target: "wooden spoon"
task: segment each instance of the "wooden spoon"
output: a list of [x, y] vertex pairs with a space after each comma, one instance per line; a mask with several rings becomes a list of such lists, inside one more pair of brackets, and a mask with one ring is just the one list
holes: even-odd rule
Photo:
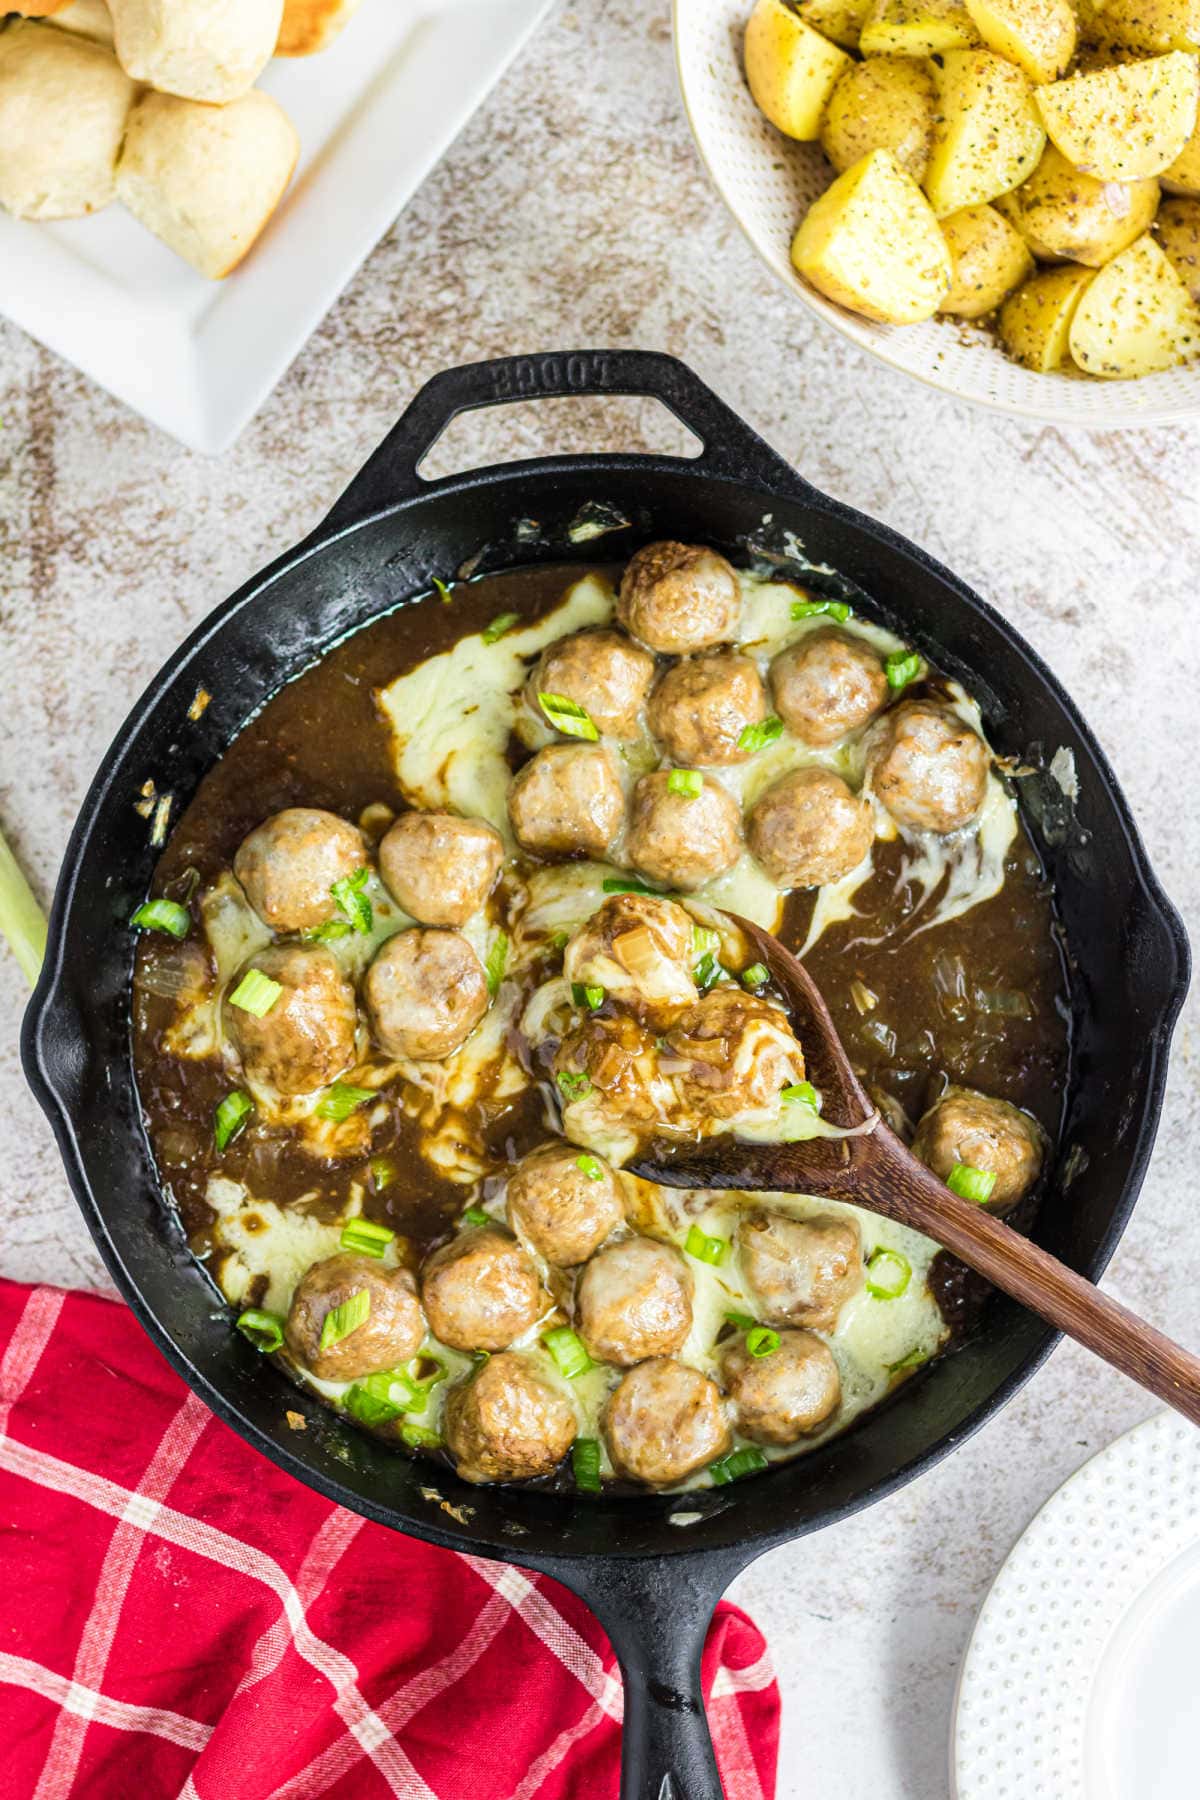
[[772, 936], [735, 914], [728, 914], [768, 969], [789, 1010], [805, 1058], [807, 1075], [822, 1095], [822, 1117], [839, 1126], [856, 1126], [876, 1117], [874, 1128], [854, 1137], [761, 1145], [724, 1134], [681, 1146], [654, 1140], [630, 1166], [633, 1173], [662, 1185], [690, 1188], [794, 1191], [848, 1202], [897, 1221], [935, 1240], [989, 1281], [1200, 1425], [1200, 1360], [1096, 1288], [1093, 1284], [980, 1206], [958, 1196], [915, 1157], [878, 1115], [852, 1068], [823, 998], [799, 961]]

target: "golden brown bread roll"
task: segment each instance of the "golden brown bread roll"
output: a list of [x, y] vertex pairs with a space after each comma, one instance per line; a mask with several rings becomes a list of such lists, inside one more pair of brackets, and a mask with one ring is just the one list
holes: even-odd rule
[[117, 55], [128, 74], [160, 91], [223, 105], [247, 93], [274, 51], [282, 18], [284, 0], [167, 0], [110, 0]]
[[0, 205], [19, 218], [54, 219], [82, 216], [105, 206], [115, 197], [114, 169], [134, 94], [134, 85], [108, 50], [84, 39], [32, 22], [16, 21], [0, 34]]
[[222, 279], [242, 260], [270, 218], [289, 181], [299, 153], [299, 139], [285, 111], [267, 94], [254, 90], [227, 106], [215, 107], [159, 93], [146, 93], [131, 112], [117, 174], [117, 191], [122, 202], [151, 231], [209, 279]]
[[341, 31], [361, 5], [361, 0], [285, 0], [283, 19], [275, 54], [282, 57], [304, 56], [324, 50]]

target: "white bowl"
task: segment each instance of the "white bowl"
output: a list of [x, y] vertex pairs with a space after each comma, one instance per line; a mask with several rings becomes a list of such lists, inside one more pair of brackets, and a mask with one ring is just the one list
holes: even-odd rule
[[792, 268], [789, 253], [794, 231], [807, 208], [834, 175], [818, 145], [794, 143], [775, 130], [760, 113], [749, 95], [742, 68], [742, 31], [754, 0], [674, 0], [674, 38], [683, 102], [699, 152], [719, 193], [763, 260], [804, 305], [844, 335], [886, 363], [944, 391], [1006, 413], [1067, 425], [1099, 428], [1148, 426], [1200, 416], [1200, 362], [1134, 381], [1114, 382], [1058, 374], [1038, 375], [1008, 360], [981, 327], [946, 318], [906, 327], [878, 325], [841, 309], [806, 285]]

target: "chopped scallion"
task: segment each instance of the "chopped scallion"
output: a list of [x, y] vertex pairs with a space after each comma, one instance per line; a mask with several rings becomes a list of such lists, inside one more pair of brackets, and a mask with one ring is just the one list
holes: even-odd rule
[[848, 603], [828, 599], [816, 601], [797, 601], [791, 605], [791, 618], [797, 622], [810, 617], [829, 615], [840, 623], [844, 623], [852, 616], [853, 610]]
[[983, 1170], [963, 1163], [955, 1163], [947, 1179], [947, 1185], [953, 1193], [966, 1200], [982, 1205], [988, 1201], [996, 1184], [996, 1172]]
[[577, 1378], [595, 1366], [582, 1340], [574, 1330], [566, 1326], [553, 1329], [544, 1334], [541, 1341], [553, 1359], [560, 1373], [567, 1379]]
[[723, 1262], [729, 1242], [724, 1238], [706, 1235], [697, 1225], [692, 1225], [689, 1229], [684, 1245], [685, 1253], [697, 1260], [713, 1266], [719, 1265]]
[[334, 941], [349, 934], [353, 928], [347, 919], [331, 919], [318, 926], [302, 933], [306, 942], [327, 942]]
[[361, 1106], [377, 1097], [377, 1090], [338, 1082], [330, 1086], [315, 1109], [316, 1117], [341, 1123]]
[[323, 1352], [347, 1338], [369, 1318], [371, 1310], [371, 1297], [369, 1289], [363, 1288], [355, 1291], [343, 1302], [329, 1311], [325, 1316], [322, 1325], [318, 1349]]
[[482, 634], [483, 644], [490, 645], [498, 641], [520, 622], [520, 617], [516, 612], [502, 613], [486, 627]]
[[599, 732], [586, 709], [566, 696], [538, 691], [538, 703], [551, 726], [566, 736], [598, 742]]
[[781, 1099], [785, 1104], [801, 1104], [815, 1113], [820, 1113], [820, 1097], [814, 1086], [805, 1080], [785, 1087], [781, 1092]]
[[606, 992], [603, 986], [578, 983], [571, 983], [572, 1002], [578, 1008], [586, 1007], [590, 1010], [596, 1010], [603, 1004]]
[[781, 1340], [778, 1332], [766, 1326], [755, 1326], [746, 1333], [746, 1349], [752, 1357], [760, 1359], [769, 1356], [779, 1349]]
[[604, 1177], [604, 1168], [599, 1159], [593, 1155], [585, 1153], [576, 1158], [576, 1166], [590, 1181], [601, 1181]]
[[214, 1136], [216, 1148], [220, 1153], [244, 1127], [255, 1106], [249, 1095], [237, 1089], [224, 1098], [217, 1107], [214, 1118]]
[[187, 908], [175, 901], [160, 898], [148, 901], [139, 906], [131, 918], [130, 924], [138, 928], [162, 932], [181, 940], [187, 937], [191, 927], [191, 916]]
[[667, 788], [670, 794], [691, 799], [698, 797], [704, 788], [703, 776], [698, 770], [677, 769], [670, 770], [668, 775]]
[[351, 1387], [344, 1397], [343, 1404], [347, 1412], [361, 1423], [369, 1427], [381, 1425], [401, 1416], [405, 1407], [372, 1390], [368, 1382], [360, 1382]]
[[449, 604], [453, 601], [450, 587], [441, 579], [433, 576], [432, 581], [435, 590], [444, 604]]
[[755, 1447], [747, 1446], [710, 1465], [708, 1472], [715, 1485], [726, 1485], [765, 1469], [768, 1465], [768, 1460], [763, 1452]]
[[887, 1372], [892, 1374], [922, 1365], [929, 1360], [929, 1354], [922, 1346], [916, 1346], [905, 1355], [895, 1362], [885, 1365]]
[[889, 687], [894, 691], [898, 691], [910, 684], [919, 676], [922, 665], [920, 654], [912, 651], [898, 651], [889, 654], [884, 660], [884, 670]]
[[766, 985], [769, 979], [769, 972], [765, 964], [756, 961], [741, 973], [741, 981], [746, 988], [752, 990]]
[[370, 873], [366, 867], [362, 867], [351, 876], [339, 879], [331, 885], [330, 892], [338, 908], [346, 917], [352, 929], [361, 935], [369, 935], [373, 926], [373, 908], [364, 891]]
[[367, 1218], [359, 1217], [346, 1222], [340, 1236], [340, 1249], [365, 1254], [375, 1258], [382, 1258], [388, 1245], [394, 1240], [396, 1234], [393, 1230]]
[[737, 748], [747, 755], [756, 755], [777, 741], [781, 737], [783, 729], [782, 721], [778, 716], [770, 715], [760, 722], [748, 724], [742, 729], [737, 741]]
[[399, 1172], [396, 1164], [389, 1157], [381, 1156], [370, 1160], [369, 1168], [372, 1184], [377, 1192], [382, 1191], [394, 1184]]
[[276, 1352], [282, 1347], [284, 1340], [283, 1328], [284, 1322], [280, 1315], [260, 1309], [252, 1308], [242, 1312], [236, 1322], [236, 1327], [256, 1349], [265, 1354]]
[[721, 944], [721, 938], [719, 933], [714, 930], [693, 925], [692, 934], [692, 944], [693, 954], [699, 956], [707, 952], [720, 950]]
[[462, 1218], [463, 1222], [474, 1227], [491, 1225], [494, 1221], [489, 1213], [481, 1207], [473, 1206], [464, 1211]]
[[436, 1449], [440, 1447], [443, 1440], [436, 1430], [416, 1424], [406, 1424], [400, 1428], [400, 1437], [405, 1444], [412, 1448]]
[[730, 1311], [725, 1313], [725, 1320], [739, 1330], [746, 1331], [755, 1328], [756, 1322], [752, 1316], [738, 1311]]
[[706, 992], [720, 979], [724, 972], [723, 967], [715, 954], [708, 950], [693, 967], [693, 978], [697, 987], [702, 993]]
[[602, 1489], [600, 1470], [601, 1464], [601, 1451], [599, 1441], [593, 1438], [577, 1438], [572, 1449], [572, 1470], [576, 1487], [582, 1491], [600, 1493]]
[[264, 1017], [274, 1006], [283, 992], [282, 984], [255, 968], [249, 968], [228, 998], [230, 1004], [258, 1018]]
[[590, 1079], [586, 1074], [561, 1071], [556, 1076], [556, 1082], [564, 1098], [569, 1102], [580, 1098], [590, 1091], [591, 1085]]
[[499, 932], [491, 945], [485, 965], [485, 972], [489, 996], [494, 997], [502, 982], [507, 962], [509, 943], [507, 935], [503, 932]]
[[658, 897], [662, 897], [661, 890], [656, 889], [634, 879], [620, 878], [606, 878], [602, 883], [602, 890], [607, 894], [633, 893]]
[[904, 1294], [910, 1284], [912, 1269], [909, 1260], [898, 1251], [880, 1247], [871, 1254], [866, 1266], [866, 1289], [873, 1298], [890, 1302]]

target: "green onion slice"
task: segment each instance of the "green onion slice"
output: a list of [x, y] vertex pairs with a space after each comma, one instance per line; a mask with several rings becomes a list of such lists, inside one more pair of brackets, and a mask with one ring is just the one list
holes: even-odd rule
[[444, 604], [449, 604], [453, 601], [450, 587], [442, 580], [436, 577], [432, 577], [433, 587]]
[[162, 932], [181, 940], [187, 937], [191, 927], [191, 916], [187, 908], [175, 901], [164, 899], [154, 899], [141, 904], [131, 917], [130, 924], [135, 927]]
[[888, 1374], [895, 1373], [922, 1365], [929, 1360], [929, 1354], [922, 1346], [915, 1346], [906, 1355], [895, 1362], [885, 1365]]
[[806, 1080], [786, 1087], [781, 1092], [781, 1099], [784, 1103], [803, 1105], [815, 1113], [819, 1113], [821, 1104], [819, 1094], [813, 1085]]
[[656, 889], [634, 879], [620, 878], [607, 878], [602, 883], [602, 890], [609, 894], [633, 893], [662, 898], [662, 890]]
[[349, 934], [353, 928], [347, 919], [331, 919], [316, 927], [306, 931], [302, 934], [305, 941], [312, 942], [325, 942], [334, 941]]
[[376, 1191], [382, 1191], [396, 1182], [399, 1172], [396, 1163], [386, 1156], [372, 1158], [369, 1164], [369, 1170], [372, 1183]]
[[947, 1179], [947, 1184], [951, 1191], [963, 1199], [982, 1205], [990, 1198], [996, 1182], [996, 1174], [962, 1163], [955, 1163]]
[[282, 1316], [255, 1307], [242, 1312], [236, 1321], [236, 1327], [256, 1349], [265, 1354], [276, 1352], [282, 1347], [284, 1340]]
[[590, 1078], [586, 1074], [563, 1071], [556, 1074], [556, 1082], [564, 1098], [569, 1102], [580, 1098], [590, 1091], [591, 1085]]
[[487, 626], [481, 635], [484, 644], [491, 645], [498, 641], [520, 622], [520, 615], [514, 612], [508, 612], [500, 615]]
[[750, 1315], [736, 1311], [725, 1312], [725, 1320], [739, 1330], [747, 1331], [755, 1327], [757, 1321]]
[[846, 622], [853, 615], [853, 609], [848, 603], [833, 600], [797, 601], [791, 605], [791, 617], [795, 621], [817, 616], [831, 616], [840, 623]]
[[768, 1460], [762, 1451], [755, 1447], [747, 1446], [710, 1465], [708, 1472], [715, 1485], [726, 1485], [767, 1468]]
[[903, 1295], [909, 1286], [913, 1270], [908, 1259], [897, 1251], [880, 1247], [871, 1254], [866, 1266], [866, 1285], [868, 1293], [878, 1300], [891, 1301]]
[[494, 1223], [492, 1217], [484, 1208], [473, 1206], [465, 1210], [462, 1216], [463, 1222], [472, 1226], [486, 1226]]
[[912, 651], [898, 651], [890, 654], [885, 658], [884, 669], [889, 687], [894, 691], [899, 691], [915, 680], [920, 674], [922, 663], [920, 655]]
[[724, 1238], [706, 1235], [697, 1225], [692, 1225], [689, 1230], [684, 1245], [685, 1252], [697, 1260], [713, 1266], [719, 1265], [723, 1262], [729, 1242]]
[[577, 1438], [572, 1449], [572, 1470], [576, 1487], [582, 1491], [599, 1493], [602, 1489], [600, 1470], [601, 1454], [599, 1440], [592, 1438]]
[[706, 952], [719, 950], [721, 946], [721, 938], [719, 933], [714, 930], [694, 925], [692, 932], [692, 948], [695, 955], [699, 956]]
[[485, 972], [489, 996], [494, 997], [498, 991], [506, 968], [509, 946], [509, 939], [503, 931], [497, 933], [490, 948], [485, 965]]
[[761, 1359], [770, 1355], [779, 1349], [781, 1340], [778, 1332], [768, 1327], [756, 1325], [746, 1333], [746, 1349], [752, 1357]]
[[421, 1448], [434, 1449], [440, 1447], [443, 1440], [436, 1430], [416, 1424], [406, 1424], [400, 1428], [400, 1436], [404, 1443], [412, 1448]]
[[368, 869], [364, 866], [350, 876], [339, 879], [331, 885], [330, 892], [338, 908], [346, 917], [352, 929], [361, 935], [369, 935], [373, 926], [373, 908], [364, 891], [369, 875]]
[[223, 1151], [244, 1127], [254, 1108], [254, 1103], [248, 1094], [238, 1089], [226, 1096], [217, 1107], [214, 1118], [214, 1138], [218, 1152]]
[[606, 990], [602, 986], [577, 983], [571, 983], [572, 1002], [578, 1008], [586, 1007], [590, 1010], [597, 1010], [604, 1002]]
[[538, 702], [545, 716], [553, 728], [567, 736], [590, 741], [599, 741], [599, 732], [586, 709], [566, 696], [538, 691]]
[[341, 1123], [361, 1106], [377, 1097], [377, 1090], [338, 1082], [331, 1085], [315, 1109], [316, 1117]]
[[778, 716], [770, 715], [760, 722], [748, 724], [742, 729], [737, 741], [737, 748], [748, 755], [756, 755], [780, 739], [783, 729], [782, 721]]
[[769, 972], [765, 964], [757, 962], [744, 969], [741, 975], [742, 984], [748, 989], [752, 990], [766, 985], [769, 979]]
[[585, 1153], [576, 1158], [576, 1166], [590, 1181], [601, 1181], [604, 1177], [604, 1168], [598, 1158], [593, 1155]]
[[696, 770], [681, 769], [675, 768], [668, 773], [667, 790], [671, 794], [691, 799], [698, 797], [702, 792], [704, 783], [702, 774]]
[[698, 989], [703, 993], [708, 991], [721, 977], [724, 972], [723, 967], [714, 952], [708, 950], [693, 967], [693, 978]]
[[387, 1246], [396, 1238], [394, 1230], [367, 1218], [359, 1217], [349, 1221], [344, 1225], [340, 1237], [340, 1248], [347, 1251], [362, 1253], [377, 1258], [382, 1258]]
[[595, 1366], [582, 1340], [574, 1330], [566, 1326], [552, 1329], [544, 1334], [541, 1341], [553, 1359], [560, 1373], [567, 1379], [575, 1379], [586, 1373]]
[[345, 1339], [368, 1320], [371, 1310], [371, 1296], [368, 1289], [363, 1288], [355, 1291], [342, 1303], [328, 1312], [323, 1320], [318, 1349], [323, 1352]]
[[406, 1408], [390, 1398], [373, 1390], [371, 1383], [377, 1379], [373, 1376], [366, 1381], [355, 1384], [345, 1395], [343, 1403], [347, 1412], [361, 1423], [370, 1427], [381, 1425], [401, 1416]]
[[249, 968], [228, 998], [230, 1004], [258, 1018], [264, 1017], [274, 1006], [283, 992], [282, 984], [255, 968]]

